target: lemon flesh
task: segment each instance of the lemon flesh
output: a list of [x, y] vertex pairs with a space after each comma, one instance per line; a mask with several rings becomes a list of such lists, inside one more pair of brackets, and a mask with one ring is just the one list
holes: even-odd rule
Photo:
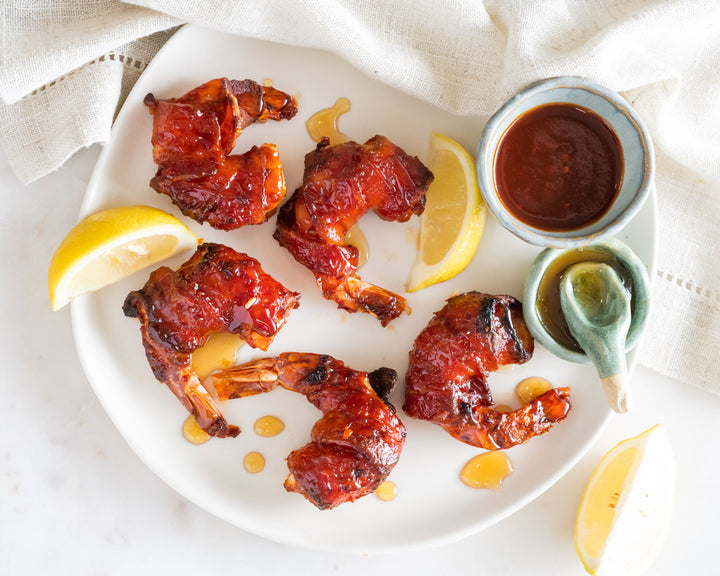
[[175, 217], [163, 211], [145, 206], [131, 206], [101, 211], [82, 220], [65, 237], [53, 255], [48, 272], [48, 284], [50, 300], [53, 310], [58, 310], [79, 295], [92, 292], [117, 281], [133, 273], [182, 251], [196, 246], [200, 239]]
[[638, 436], [619, 443], [605, 455], [594, 472], [586, 488], [579, 508], [575, 529], [575, 543], [577, 552], [587, 571], [597, 576], [621, 574], [625, 576], [640, 575], [649, 568], [660, 549], [669, 526], [674, 496], [675, 474], [674, 458], [665, 429], [658, 425]]
[[413, 292], [452, 278], [464, 270], [473, 258], [482, 235], [487, 210], [478, 187], [474, 159], [466, 149], [446, 136], [434, 133], [431, 138], [430, 149], [430, 168], [435, 177], [427, 192], [425, 208], [420, 221], [420, 236], [418, 253], [410, 273], [407, 290]]

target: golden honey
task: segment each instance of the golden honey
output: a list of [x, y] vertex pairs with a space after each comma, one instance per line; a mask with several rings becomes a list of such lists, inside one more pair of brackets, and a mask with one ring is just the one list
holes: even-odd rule
[[264, 469], [265, 465], [265, 460], [264, 456], [260, 453], [255, 451], [251, 451], [245, 455], [243, 462], [244, 467], [247, 472], [251, 474], [255, 474], [260, 472]]
[[254, 430], [257, 435], [264, 437], [272, 437], [278, 435], [284, 430], [285, 426], [284, 422], [280, 419], [271, 415], [260, 417], [254, 424]]
[[353, 225], [347, 232], [345, 236], [345, 244], [354, 246], [358, 251], [358, 268], [362, 267], [367, 262], [369, 255], [369, 248], [366, 236], [357, 225]]
[[244, 340], [238, 335], [226, 332], [211, 335], [204, 346], [194, 351], [192, 355], [192, 369], [201, 381], [205, 380], [213, 371], [228, 368], [235, 364], [237, 352], [244, 343]]
[[337, 125], [339, 117], [350, 110], [350, 101], [343, 97], [338, 99], [331, 108], [324, 109], [319, 111], [309, 118], [306, 123], [306, 127], [312, 139], [316, 142], [320, 142], [323, 137], [328, 137], [331, 145], [340, 144], [349, 140], [349, 138], [339, 130]]
[[391, 481], [386, 480], [379, 485], [376, 490], [375, 493], [378, 498], [383, 501], [390, 501], [394, 499], [397, 495], [397, 487], [395, 483]]
[[460, 478], [467, 486], [477, 489], [497, 489], [501, 487], [505, 478], [513, 472], [513, 468], [509, 458], [503, 451], [490, 451], [481, 454], [471, 459], [464, 467], [460, 474]]
[[183, 424], [182, 430], [184, 438], [189, 442], [193, 444], [198, 445], [205, 443], [210, 439], [210, 435], [199, 426], [193, 414], [191, 414], [186, 419]]
[[520, 381], [516, 387], [515, 392], [522, 405], [530, 403], [537, 397], [553, 388], [552, 384], [546, 379], [539, 377], [529, 377]]
[[582, 353], [582, 349], [572, 335], [563, 314], [560, 299], [560, 286], [567, 270], [575, 264], [582, 262], [594, 262], [607, 264], [617, 273], [631, 297], [631, 310], [634, 310], [635, 303], [634, 286], [630, 270], [620, 261], [616, 255], [601, 248], [594, 246], [565, 251], [550, 264], [544, 273], [539, 285], [535, 304], [540, 322], [554, 340], [570, 350]]

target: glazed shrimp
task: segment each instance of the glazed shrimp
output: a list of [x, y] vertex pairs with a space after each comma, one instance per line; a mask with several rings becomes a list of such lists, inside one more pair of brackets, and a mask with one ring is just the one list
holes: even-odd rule
[[206, 243], [199, 246], [193, 256], [177, 270], [161, 267], [152, 272], [143, 288], [130, 292], [123, 305], [124, 315], [140, 319], [142, 339], [147, 359], [156, 379], [166, 384], [207, 433], [217, 437], [233, 437], [239, 434], [239, 428], [227, 422], [216, 402], [192, 369], [192, 352], [202, 346], [212, 334], [225, 331], [240, 335], [250, 346], [266, 350], [284, 324], [290, 311], [298, 306], [299, 294], [290, 291], [263, 270], [258, 261], [221, 244]]
[[311, 442], [290, 454], [287, 459], [289, 473], [284, 485], [287, 491], [299, 493], [320, 509], [329, 509], [344, 503], [353, 501], [373, 491], [388, 475], [398, 461], [405, 438], [405, 428], [388, 399], [398, 377], [394, 370], [382, 368], [369, 373], [353, 370], [331, 356], [306, 353], [286, 353], [274, 358], [259, 359], [214, 374], [211, 379], [220, 400], [244, 397], [270, 391], [278, 385], [303, 395], [324, 414], [312, 427]]
[[299, 262], [311, 270], [325, 298], [335, 301], [339, 307], [351, 312], [365, 312], [375, 315], [384, 326], [403, 313], [410, 311], [404, 298], [385, 289], [363, 281], [358, 276], [358, 250], [345, 242], [346, 233], [367, 211], [374, 210], [382, 220], [402, 222], [423, 212], [426, 192], [433, 179], [432, 173], [415, 157], [411, 157], [383, 136], [376, 135], [363, 145], [350, 141], [330, 147], [327, 137], [323, 139], [315, 150], [306, 155], [303, 183], [288, 202], [280, 209], [275, 237]]
[[273, 214], [287, 192], [277, 146], [268, 143], [253, 147], [242, 155], [231, 153], [242, 130], [254, 122], [289, 119], [297, 113], [297, 103], [291, 96], [274, 88], [260, 85], [251, 80], [237, 81], [219, 77], [195, 88], [179, 98], [157, 99], [150, 93], [143, 99], [153, 117], [153, 158], [159, 169], [149, 184], [156, 192], [168, 195], [184, 214], [202, 223], [207, 221], [214, 229], [231, 230], [245, 225], [263, 223]]
[[532, 357], [534, 342], [523, 320], [521, 303], [510, 296], [493, 296], [476, 292], [470, 292], [450, 298], [419, 335], [410, 354], [404, 410], [410, 416], [430, 421], [441, 426], [454, 437], [466, 443], [489, 450], [504, 449], [524, 442], [534, 436], [545, 433], [557, 422], [565, 418], [570, 408], [569, 388], [556, 388], [548, 391], [514, 412], [500, 412], [492, 408], [493, 402], [487, 379], [488, 374], [504, 365], [525, 363]]

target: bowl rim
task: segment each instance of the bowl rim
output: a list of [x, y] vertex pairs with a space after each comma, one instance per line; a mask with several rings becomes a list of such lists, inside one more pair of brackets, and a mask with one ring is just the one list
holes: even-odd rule
[[[544, 347], [560, 358], [577, 363], [590, 364], [590, 360], [586, 354], [569, 349], [553, 338], [543, 325], [539, 317], [535, 303], [541, 281], [550, 264], [567, 251], [578, 249], [575, 247], [546, 248], [538, 255], [527, 273], [523, 289], [523, 317], [528, 328], [535, 339]], [[599, 248], [613, 254], [629, 271], [633, 280], [635, 304], [626, 340], [626, 351], [629, 351], [638, 344], [649, 319], [651, 284], [646, 266], [630, 247], [616, 238], [608, 238], [602, 241], [592, 243], [582, 248]]]
[[[490, 118], [484, 128], [476, 150], [476, 166], [478, 185], [488, 207], [503, 227], [526, 242], [543, 247], [560, 248], [573, 248], [600, 241], [619, 232], [637, 213], [649, 196], [655, 178], [655, 157], [654, 146], [648, 128], [638, 114], [620, 94], [591, 80], [577, 76], [558, 76], [544, 79], [531, 83], [508, 99]], [[515, 112], [520, 104], [546, 92], [560, 88], [583, 91], [605, 99], [626, 118], [637, 134], [643, 153], [642, 177], [637, 191], [626, 207], [612, 220], [599, 229], [589, 233], [580, 230], [558, 233], [535, 228], [516, 219], [500, 202], [494, 181], [492, 168], [486, 170], [487, 165], [494, 167], [496, 150], [506, 131], [500, 132], [498, 126], [510, 117], [508, 128], [522, 115]], [[593, 109], [595, 113], [604, 118], [603, 114]], [[489, 154], [491, 162], [486, 162]]]

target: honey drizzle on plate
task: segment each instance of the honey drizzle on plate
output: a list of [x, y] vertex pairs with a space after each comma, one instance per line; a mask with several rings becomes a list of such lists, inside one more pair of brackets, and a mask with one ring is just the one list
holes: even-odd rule
[[345, 244], [353, 246], [358, 250], [358, 268], [362, 267], [367, 262], [369, 255], [369, 248], [366, 236], [357, 225], [353, 225], [347, 232], [345, 236]]
[[323, 137], [328, 137], [331, 145], [340, 144], [349, 140], [347, 136], [338, 130], [337, 124], [339, 116], [350, 110], [350, 102], [347, 98], [341, 97], [335, 103], [332, 107], [318, 111], [306, 121], [306, 127], [312, 139], [316, 142], [320, 142]]
[[247, 472], [251, 474], [255, 474], [260, 472], [264, 469], [265, 465], [265, 460], [264, 456], [260, 453], [255, 451], [251, 451], [245, 455], [243, 462], [244, 467]]
[[194, 415], [190, 414], [183, 423], [182, 432], [185, 439], [192, 444], [199, 445], [206, 442], [210, 439], [210, 435], [198, 425]]
[[205, 380], [213, 371], [220, 369], [229, 368], [235, 364], [237, 352], [244, 343], [244, 340], [239, 336], [235, 334], [225, 332], [211, 335], [204, 346], [194, 351], [192, 355], [192, 369], [201, 381]]
[[267, 415], [257, 419], [254, 425], [254, 430], [257, 435], [264, 437], [272, 437], [278, 435], [284, 430], [285, 424], [281, 419], [271, 415]]
[[525, 405], [531, 402], [537, 397], [553, 388], [552, 384], [544, 378], [538, 377], [529, 377], [520, 381], [517, 385], [515, 391], [517, 397], [521, 404]]
[[509, 457], [503, 451], [489, 451], [476, 456], [467, 462], [460, 474], [460, 478], [467, 486], [477, 489], [497, 489], [501, 487], [504, 479], [514, 471]]
[[390, 501], [394, 499], [397, 495], [397, 487], [395, 483], [391, 481], [386, 480], [379, 485], [376, 490], [375, 493], [378, 498], [383, 501]]

